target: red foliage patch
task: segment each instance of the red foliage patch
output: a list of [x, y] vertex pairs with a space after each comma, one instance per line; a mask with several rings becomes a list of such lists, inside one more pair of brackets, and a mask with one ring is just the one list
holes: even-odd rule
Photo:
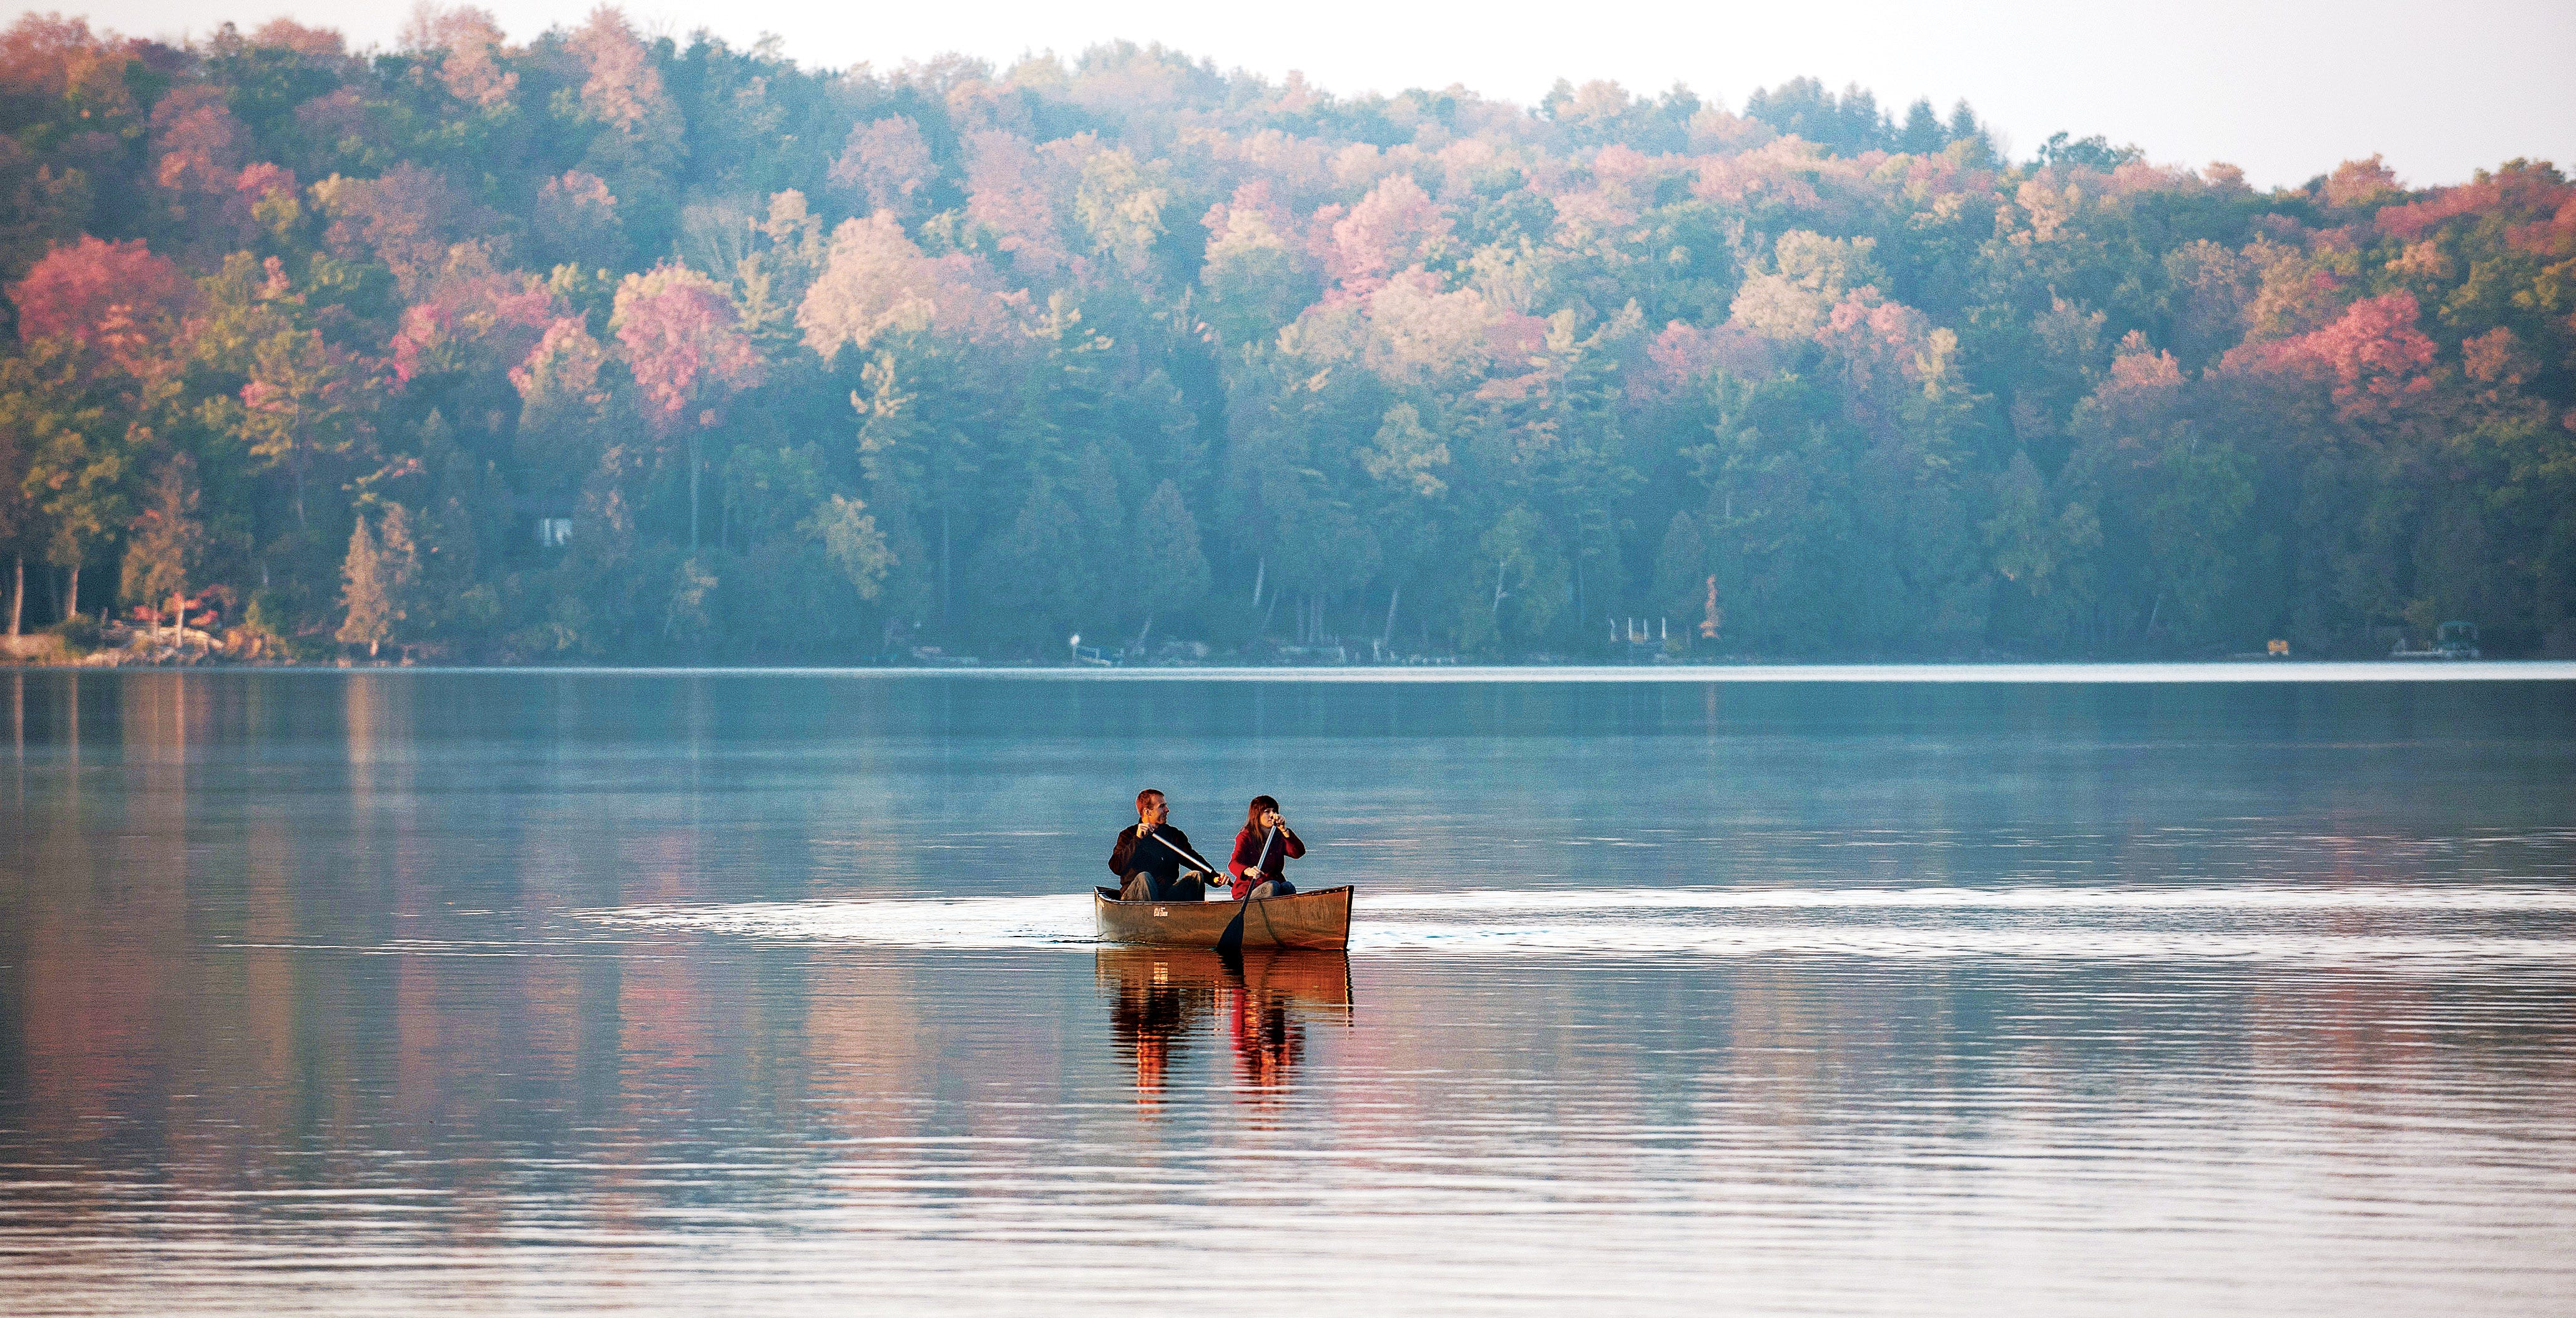
[[174, 263], [149, 251], [141, 239], [110, 243], [85, 234], [77, 243], [52, 249], [8, 293], [17, 310], [22, 341], [66, 337], [97, 353], [104, 362], [129, 374], [143, 374], [156, 349], [172, 341], [179, 321], [195, 298], [195, 286]]
[[2400, 293], [2355, 301], [2338, 320], [2304, 335], [2268, 343], [2244, 345], [2226, 354], [2225, 368], [2252, 372], [2315, 373], [2331, 378], [2338, 415], [2346, 421], [2385, 418], [2407, 402], [2427, 394], [2433, 386], [2428, 370], [2435, 355], [2435, 344], [2417, 328], [2421, 310], [2412, 295]]
[[2494, 215], [2516, 225], [2548, 224], [2557, 219], [2571, 202], [2576, 202], [2576, 191], [2552, 167], [2515, 162], [2492, 175], [2483, 174], [2470, 184], [2436, 189], [2423, 201], [2381, 209], [2375, 219], [2380, 232], [2411, 242], [2448, 221], [2459, 217]]

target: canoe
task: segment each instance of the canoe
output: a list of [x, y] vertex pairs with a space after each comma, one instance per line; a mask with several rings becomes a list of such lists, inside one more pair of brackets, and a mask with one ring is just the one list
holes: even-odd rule
[[1339, 950], [1347, 948], [1352, 887], [1344, 886], [1240, 903], [1228, 900], [1191, 902], [1121, 901], [1113, 888], [1095, 888], [1095, 908], [1098, 936], [1104, 942], [1137, 945], [1214, 948], [1239, 910], [1244, 916], [1242, 947]]

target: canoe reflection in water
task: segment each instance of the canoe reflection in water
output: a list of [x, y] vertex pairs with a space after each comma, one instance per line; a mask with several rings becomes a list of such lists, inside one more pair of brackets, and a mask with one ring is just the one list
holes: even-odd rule
[[1139, 1107], [1149, 1116], [1159, 1111], [1170, 1065], [1188, 1051], [1202, 1027], [1224, 1019], [1234, 1049], [1237, 1097], [1260, 1109], [1273, 1109], [1286, 1096], [1303, 1055], [1308, 1022], [1351, 1024], [1353, 1007], [1347, 954], [1339, 951], [1249, 950], [1234, 958], [1198, 948], [1104, 947], [1096, 952], [1096, 980], [1110, 1001], [1110, 1020], [1119, 1054], [1133, 1062]]

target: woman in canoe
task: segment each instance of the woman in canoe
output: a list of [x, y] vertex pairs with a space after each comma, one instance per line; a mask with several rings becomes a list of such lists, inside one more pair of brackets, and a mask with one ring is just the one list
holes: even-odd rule
[[1235, 900], [1294, 895], [1296, 891], [1283, 875], [1286, 860], [1305, 856], [1304, 844], [1287, 825], [1274, 798], [1266, 794], [1254, 797], [1248, 804], [1246, 822], [1236, 841], [1228, 869], [1232, 877], [1231, 894]]

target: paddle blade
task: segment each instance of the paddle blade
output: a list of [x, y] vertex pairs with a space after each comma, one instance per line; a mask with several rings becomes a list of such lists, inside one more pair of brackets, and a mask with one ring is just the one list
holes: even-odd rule
[[1239, 957], [1242, 948], [1245, 914], [1253, 902], [1248, 898], [1238, 904], [1237, 912], [1222, 933], [1216, 945], [1216, 950], [1221, 958]]

